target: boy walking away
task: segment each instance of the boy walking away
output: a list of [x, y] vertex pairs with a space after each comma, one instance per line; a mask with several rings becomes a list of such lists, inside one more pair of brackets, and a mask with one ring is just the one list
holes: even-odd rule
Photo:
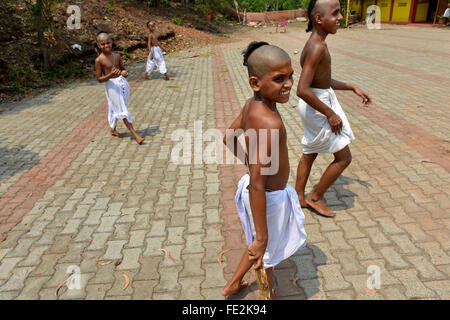
[[[255, 270], [262, 266], [266, 269], [271, 298], [275, 299], [273, 291], [273, 267], [296, 252], [300, 248], [305, 245], [306, 235], [304, 227], [304, 217], [295, 190], [287, 184], [289, 173], [289, 162], [286, 132], [283, 122], [275, 104], [288, 102], [293, 82], [293, 71], [289, 55], [281, 49], [264, 42], [251, 42], [244, 53], [244, 64], [248, 67], [249, 83], [254, 92], [254, 97], [248, 99], [239, 115], [227, 131], [224, 142], [234, 155], [247, 164], [248, 174], [244, 175], [239, 182], [235, 200], [248, 245], [232, 278], [221, 291], [222, 295], [227, 296], [238, 292], [248, 284], [242, 279], [254, 263]], [[238, 143], [238, 136], [245, 133], [247, 155], [243, 150], [243, 146]]]
[[95, 60], [95, 67], [97, 80], [101, 83], [106, 81], [106, 95], [108, 102], [109, 111], [108, 112], [108, 120], [111, 128], [110, 133], [114, 136], [122, 137], [120, 133], [116, 130], [117, 119], [122, 119], [134, 138], [138, 144], [141, 144], [145, 139], [139, 136], [135, 131], [132, 124], [131, 114], [129, 112], [127, 106], [130, 93], [130, 86], [125, 78], [128, 76], [128, 72], [125, 68], [119, 53], [112, 53], [112, 40], [109, 34], [105, 32], [100, 32], [97, 36], [97, 44], [102, 52]]
[[[327, 217], [333, 217], [336, 213], [325, 205], [323, 199], [324, 193], [334, 183], [351, 161], [351, 154], [348, 145], [354, 138], [350, 125], [336, 97], [334, 90], [351, 90], [363, 99], [364, 106], [371, 104], [371, 98], [367, 93], [356, 86], [338, 81], [331, 78], [331, 58], [325, 40], [328, 34], [335, 34], [343, 17], [340, 12], [340, 5], [338, 0], [311, 0], [308, 9], [309, 20], [307, 32], [312, 30], [312, 34], [306, 43], [301, 55], [300, 61], [302, 69], [296, 95], [300, 98], [298, 108], [304, 130], [304, 135], [302, 139], [303, 154], [298, 165], [296, 187], [301, 206], [312, 208], [320, 214]], [[335, 158], [323, 174], [316, 188], [305, 198], [305, 187], [314, 161], [319, 153], [333, 153]]]
[[155, 23], [150, 21], [146, 24], [149, 30], [148, 43], [149, 54], [146, 66], [146, 71], [144, 74], [144, 79], [150, 79], [150, 75], [155, 66], [156, 65], [160, 73], [164, 75], [165, 80], [174, 80], [167, 75], [167, 70], [164, 58], [157, 38], [155, 34], [156, 27]]

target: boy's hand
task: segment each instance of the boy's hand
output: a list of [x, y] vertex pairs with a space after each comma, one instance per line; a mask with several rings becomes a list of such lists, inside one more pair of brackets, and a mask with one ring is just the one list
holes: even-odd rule
[[113, 67], [111, 71], [111, 78], [116, 78], [120, 76], [121, 74], [121, 70], [120, 70], [117, 68]]
[[343, 124], [342, 119], [335, 113], [334, 113], [328, 117], [327, 118], [328, 122], [329, 122], [332, 132], [336, 134], [337, 135], [339, 135], [341, 132]]
[[262, 241], [258, 240], [255, 240], [247, 249], [250, 261], [251, 260], [256, 260], [254, 267], [255, 270], [259, 268], [262, 264], [262, 260], [265, 252], [266, 250], [267, 242]]
[[372, 102], [371, 98], [368, 93], [355, 86], [353, 89], [354, 93], [363, 98], [363, 105], [366, 107], [368, 107]]

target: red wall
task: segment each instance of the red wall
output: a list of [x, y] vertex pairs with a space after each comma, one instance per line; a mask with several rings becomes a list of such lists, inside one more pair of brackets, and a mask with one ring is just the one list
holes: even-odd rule
[[[265, 22], [278, 21], [283, 18], [289, 20], [293, 20], [299, 17], [307, 17], [307, 10], [300, 9], [298, 10], [284, 10], [280, 11], [260, 12], [246, 12], [246, 22], [254, 21], [261, 22], [261, 21]], [[235, 9], [228, 7], [224, 11], [238, 20], [238, 17]], [[243, 19], [243, 12], [239, 12], [241, 20]]]

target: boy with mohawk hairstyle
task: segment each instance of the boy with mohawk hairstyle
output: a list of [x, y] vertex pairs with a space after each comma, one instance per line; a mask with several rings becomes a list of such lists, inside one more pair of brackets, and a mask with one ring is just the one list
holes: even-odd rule
[[[304, 130], [304, 135], [302, 139], [303, 153], [298, 165], [296, 188], [301, 206], [311, 208], [321, 215], [332, 218], [336, 213], [327, 206], [323, 200], [324, 193], [337, 179], [351, 162], [351, 154], [348, 145], [354, 138], [350, 125], [336, 97], [334, 90], [351, 90], [363, 99], [363, 103], [366, 107], [371, 104], [371, 98], [366, 92], [353, 85], [344, 83], [331, 78], [331, 58], [325, 40], [328, 34], [335, 34], [343, 17], [340, 12], [340, 5], [338, 0], [311, 0], [308, 9], [308, 15], [309, 19], [307, 32], [313, 31], [305, 45], [300, 58], [302, 69], [296, 94], [300, 98], [298, 108]], [[333, 153], [335, 158], [325, 171], [315, 189], [305, 198], [305, 187], [314, 161], [319, 153]]]
[[[248, 173], [243, 176], [239, 182], [235, 200], [248, 245], [232, 278], [221, 291], [222, 295], [227, 296], [238, 292], [248, 284], [242, 279], [254, 263], [255, 270], [263, 266], [266, 270], [271, 298], [275, 299], [273, 291], [273, 267], [305, 245], [306, 235], [304, 227], [304, 217], [295, 190], [287, 183], [289, 175], [289, 163], [286, 130], [275, 103], [288, 103], [293, 82], [293, 71], [289, 55], [280, 48], [264, 42], [251, 42], [244, 53], [244, 65], [248, 67], [249, 83], [254, 92], [254, 96], [247, 100], [240, 114], [226, 131], [224, 142], [237, 158], [244, 157], [241, 161], [247, 165]], [[242, 144], [238, 144], [238, 136], [245, 132], [246, 149], [249, 153], [244, 155]], [[262, 158], [267, 154], [267, 159]]]

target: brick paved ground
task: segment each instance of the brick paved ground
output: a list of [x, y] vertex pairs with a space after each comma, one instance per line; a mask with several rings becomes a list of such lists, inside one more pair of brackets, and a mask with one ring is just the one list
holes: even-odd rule
[[[143, 82], [139, 79], [140, 64], [130, 67], [132, 92], [130, 107], [135, 127], [147, 140], [139, 147], [128, 134], [122, 140], [108, 136], [104, 86], [91, 81], [20, 103], [14, 110], [0, 114], [0, 299], [56, 299], [55, 288], [68, 278], [67, 267], [79, 267], [81, 272], [81, 290], [60, 288], [58, 299], [221, 299], [220, 289], [231, 276], [243, 251], [244, 243], [233, 200], [237, 181], [245, 170], [242, 166], [199, 163], [174, 164], [169, 159], [179, 142], [170, 139], [177, 129], [188, 129], [192, 136], [188, 144], [197, 155], [201, 144], [204, 151], [210, 142], [195, 134], [196, 129], [225, 128], [238, 113], [244, 101], [251, 95], [240, 52], [251, 39], [264, 39], [282, 47], [293, 57], [296, 83], [300, 72], [299, 53], [308, 35], [298, 26], [289, 25], [287, 34], [274, 34], [274, 28], [263, 28], [242, 34], [239, 41], [219, 47], [199, 49], [200, 57], [189, 59], [193, 52], [182, 52], [167, 57], [166, 63], [176, 80], [169, 83], [156, 74], [154, 80]], [[450, 177], [448, 95], [450, 76], [441, 70], [448, 66], [450, 33], [442, 29], [387, 26], [380, 30], [353, 29], [341, 31], [327, 40], [332, 56], [334, 78], [355, 83], [369, 91], [375, 101], [371, 109], [360, 108], [358, 99], [348, 92], [339, 92], [338, 96], [357, 138], [351, 145], [353, 162], [326, 194], [326, 202], [339, 212], [334, 219], [320, 217], [306, 209], [307, 246], [278, 266], [275, 272], [275, 293], [283, 299], [450, 299], [450, 294]], [[301, 154], [302, 127], [296, 108], [295, 89], [290, 101], [279, 108], [287, 128], [292, 173], [289, 182], [295, 184], [296, 167]], [[332, 157], [324, 154], [318, 158], [312, 172], [307, 191], [315, 185]], [[367, 290], [368, 266], [378, 266], [381, 271], [381, 289], [376, 292]], [[256, 284], [252, 284], [248, 289], [232, 299], [258, 299]], [[219, 252], [224, 252], [222, 265], [217, 261]], [[125, 289], [125, 274], [131, 281]], [[120, 123], [120, 132], [127, 129]], [[250, 273], [247, 280], [255, 281]]]

